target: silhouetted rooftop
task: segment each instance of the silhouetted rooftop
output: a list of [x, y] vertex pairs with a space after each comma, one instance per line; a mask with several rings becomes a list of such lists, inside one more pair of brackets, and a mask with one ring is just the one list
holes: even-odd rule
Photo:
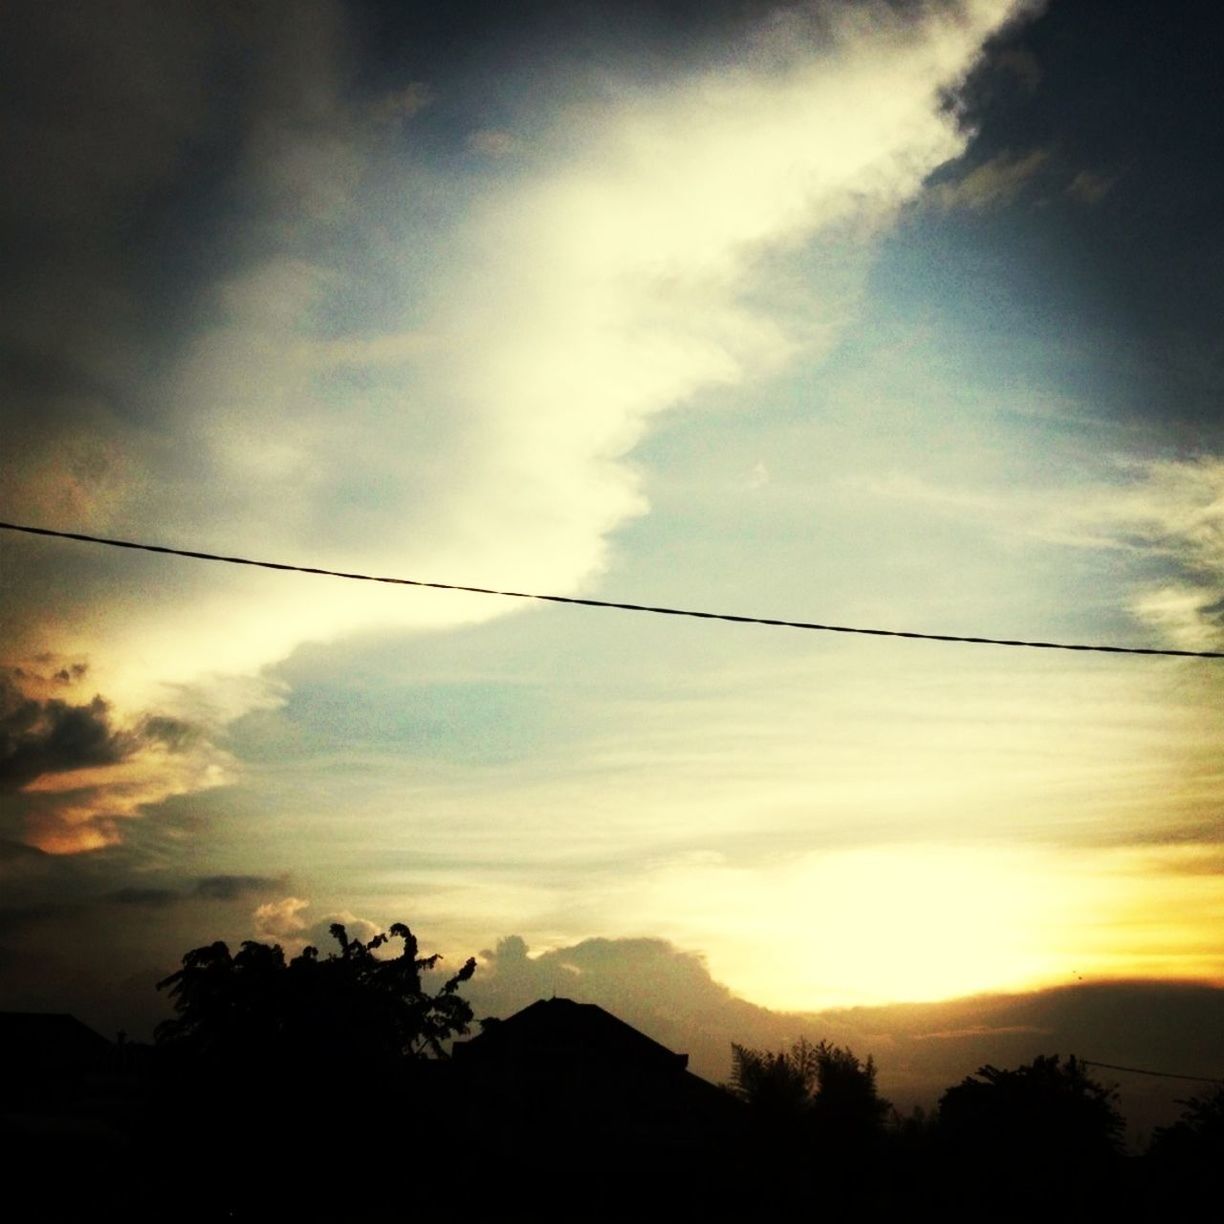
[[52, 1061], [62, 1064], [83, 1065], [97, 1062], [107, 1057], [112, 1049], [110, 1042], [72, 1015], [63, 1013], [0, 1012], [0, 1056], [7, 1064], [16, 1060], [32, 1063]]
[[636, 1067], [674, 1073], [685, 1071], [689, 1055], [672, 1051], [596, 1005], [579, 1003], [563, 997], [537, 1001], [506, 1019], [491, 1021], [480, 1035], [454, 1045], [454, 1056], [463, 1061], [493, 1058], [541, 1056], [586, 1058], [597, 1057], [606, 1064], [631, 1064]]

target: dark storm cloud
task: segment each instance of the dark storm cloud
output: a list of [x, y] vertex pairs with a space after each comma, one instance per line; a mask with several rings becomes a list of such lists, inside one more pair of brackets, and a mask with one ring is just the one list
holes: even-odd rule
[[[332, 33], [340, 10], [328, 1], [260, 4], [115, 0], [102, 5], [20, 2], [0, 8], [0, 165], [6, 188], [0, 196], [0, 392], [12, 478], [0, 492], [0, 501], [30, 516], [86, 522], [136, 479], [142, 449], [156, 444], [156, 425], [174, 412], [158, 381], [200, 321], [205, 287], [247, 259], [247, 243], [268, 238], [260, 228], [260, 173], [297, 139], [315, 93], [328, 96], [327, 63], [317, 63], [316, 48], [344, 46]], [[288, 191], [309, 207], [309, 191]]]
[[[1043, 15], [1002, 35], [960, 101], [966, 125], [977, 133], [963, 162], [938, 174], [940, 184], [960, 183], [1039, 157], [1023, 188], [998, 199], [998, 217], [974, 216], [978, 253], [999, 251], [1002, 274], [1045, 302], [1047, 315], [1065, 319], [1064, 332], [1100, 336], [1120, 327], [1126, 341], [1102, 359], [1117, 370], [1111, 398], [1118, 411], [1200, 428], [1219, 426], [1224, 369], [1215, 335], [1224, 305], [1224, 281], [1215, 272], [1224, 256], [1224, 159], [1219, 158], [1219, 116], [1224, 108], [1224, 78], [1219, 71], [1218, 50], [1224, 25], [1219, 6], [1206, 0], [1184, 0], [1171, 9], [1141, 0], [1085, 0], [1047, 5]], [[963, 214], [944, 223], [963, 235], [968, 220]], [[960, 275], [954, 259], [944, 270], [951, 279]]]
[[182, 719], [158, 715], [145, 717], [133, 731], [114, 726], [109, 703], [99, 694], [87, 702], [76, 703], [59, 697], [32, 696], [23, 689], [21, 681], [68, 685], [86, 675], [86, 665], [77, 663], [59, 669], [47, 678], [37, 677], [21, 667], [0, 668], [0, 791], [19, 790], [44, 775], [121, 763], [146, 746], [157, 745], [172, 753], [182, 752], [201, 742], [200, 729]]
[[194, 898], [223, 901], [230, 901], [284, 886], [284, 879], [252, 875], [217, 875], [201, 878], [197, 880], [191, 894]]
[[200, 729], [192, 724], [181, 719], [162, 715], [148, 716], [140, 723], [140, 734], [146, 740], [160, 743], [171, 751], [181, 751], [191, 747], [200, 741], [201, 737]]
[[250, 896], [265, 887], [278, 888], [282, 878], [224, 875], [184, 878], [173, 872], [150, 872], [148, 862], [121, 846], [87, 855], [48, 854], [18, 843], [0, 841], [0, 946], [7, 954], [0, 957], [0, 997], [8, 1008], [73, 1012], [86, 1022], [147, 1036], [164, 1013], [165, 1001], [153, 985], [173, 970], [186, 949], [220, 938], [236, 942], [250, 934]]
[[[50, 658], [44, 670], [0, 666], [0, 796], [4, 796], [0, 819], [11, 836], [19, 827], [28, 841], [46, 851], [65, 853], [96, 849], [119, 840], [118, 822], [173, 794], [183, 778], [194, 778], [220, 757], [200, 727], [177, 717], [150, 715], [125, 723], [117, 721], [106, 698], [96, 694], [86, 702], [58, 696], [88, 674], [84, 664], [60, 665]], [[17, 860], [0, 853], [0, 867], [29, 869], [35, 860]]]
[[0, 77], [4, 81], [5, 105], [0, 112], [0, 160], [7, 184], [0, 207], [0, 245], [6, 269], [0, 342], [6, 413], [37, 427], [31, 416], [121, 394], [139, 360], [132, 347], [142, 312], [136, 292], [138, 264], [154, 241], [162, 205], [156, 197], [182, 168], [191, 140], [201, 132], [207, 115], [206, 65], [212, 40], [205, 6], [127, 2], [101, 5], [19, 3], [5, 6], [0, 19]]
[[197, 879], [194, 884], [184, 889], [160, 887], [126, 887], [106, 894], [103, 900], [121, 904], [158, 908], [198, 901], [233, 902], [283, 887], [285, 879], [252, 875], [216, 875]]
[[494, 93], [506, 75], [533, 70], [543, 58], [598, 65], [619, 52], [646, 51], [655, 62], [689, 55], [715, 40], [725, 44], [758, 25], [763, 15], [817, 7], [799, 0], [625, 0], [611, 6], [601, 0], [523, 0], [512, 6], [498, 0], [458, 0], [450, 4], [381, 2], [355, 5], [352, 9], [369, 61], [389, 72], [408, 70], [425, 79], [439, 76], [477, 81], [477, 68], [497, 67], [493, 78], [486, 77], [485, 93]]
[[734, 65], [768, 32], [792, 24], [807, 41], [819, 43], [831, 35], [831, 16], [847, 8], [861, 10], [867, 19], [885, 13], [890, 23], [920, 22], [939, 9], [956, 10], [959, 0], [942, 0], [916, 7], [910, 0], [689, 0], [524, 0], [510, 6], [498, 0], [457, 0], [448, 4], [374, 0], [350, 5], [347, 10], [361, 54], [365, 87], [391, 95], [416, 81], [428, 87], [431, 102], [416, 133], [425, 151], [454, 150], [454, 133], [496, 129], [516, 113], [523, 98], [529, 95], [534, 111], [572, 104], [577, 92], [608, 89], [610, 81], [652, 83], [692, 66]]
[[88, 767], [116, 764], [130, 756], [140, 745], [139, 737], [112, 726], [108, 703], [98, 695], [86, 704], [73, 704], [58, 698], [42, 700], [26, 696], [17, 686], [10, 675], [0, 670], [0, 790], [18, 790], [44, 775]]
[[23, 843], [0, 838], [0, 868], [17, 869], [39, 865], [52, 857], [38, 848]]

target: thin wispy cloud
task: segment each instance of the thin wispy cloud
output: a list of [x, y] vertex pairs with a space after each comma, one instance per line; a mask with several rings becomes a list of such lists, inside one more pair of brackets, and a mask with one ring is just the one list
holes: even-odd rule
[[1012, 154], [1001, 154], [974, 168], [955, 181], [941, 184], [933, 190], [933, 196], [944, 209], [962, 208], [976, 211], [1011, 203], [1017, 196], [1038, 174], [1049, 158], [1049, 150], [1039, 148], [1024, 153]]
[[[1007, 490], [939, 485], [905, 473], [853, 478], [848, 483], [874, 496], [920, 506], [946, 516], [972, 515], [983, 532], [1036, 539], [1075, 549], [1103, 549], [1131, 555], [1133, 565], [1128, 605], [1138, 620], [1153, 627], [1174, 647], [1207, 650], [1221, 641], [1221, 604], [1224, 600], [1224, 464], [1213, 456], [1182, 460], [1143, 461], [1104, 456], [1092, 478], [1074, 486]], [[1144, 560], [1156, 560], [1181, 579], [1153, 583], [1142, 567]]]

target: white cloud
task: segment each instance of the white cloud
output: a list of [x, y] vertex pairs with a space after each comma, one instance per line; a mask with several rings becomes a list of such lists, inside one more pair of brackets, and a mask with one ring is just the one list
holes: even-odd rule
[[1224, 459], [1210, 455], [1191, 460], [1105, 462], [1094, 481], [1056, 489], [1015, 489], [1003, 492], [937, 486], [907, 473], [847, 479], [859, 491], [920, 506], [948, 516], [969, 517], [990, 532], [1029, 537], [1077, 548], [1117, 550], [1164, 567], [1166, 578], [1154, 584], [1150, 578], [1132, 577], [1129, 596], [1124, 585], [1120, 599], [1135, 616], [1160, 630], [1175, 648], [1197, 650], [1216, 648], [1224, 641]]
[[1066, 194], [1078, 203], [1087, 206], [1092, 206], [1100, 202], [1113, 188], [1117, 178], [1100, 174], [1087, 170], [1079, 170], [1066, 187]]
[[1023, 154], [1002, 153], [971, 170], [958, 180], [940, 185], [933, 190], [934, 197], [945, 209], [964, 208], [976, 211], [1009, 203], [1014, 200], [1026, 183], [1033, 178], [1048, 159], [1048, 150], [1038, 148]]
[[755, 490], [762, 488], [770, 482], [770, 474], [769, 469], [764, 460], [758, 460], [749, 471], [746, 483], [748, 487]]
[[1197, 459], [1177, 461], [1160, 461], [1131, 466], [1131, 479], [1120, 488], [1103, 494], [1085, 512], [1086, 520], [1099, 522], [1106, 530], [1127, 529], [1144, 545], [1165, 553], [1195, 572], [1218, 579], [1224, 576], [1224, 458], [1209, 456]]
[[1170, 584], [1143, 591], [1134, 597], [1131, 606], [1136, 616], [1158, 629], [1177, 648], [1189, 650], [1217, 650], [1224, 646], [1224, 589], [1218, 587], [1213, 590], [1202, 587], [1179, 584]]
[[312, 941], [324, 955], [338, 952], [338, 945], [330, 930], [332, 925], [339, 924], [344, 927], [349, 940], [358, 940], [365, 944], [384, 930], [378, 924], [358, 916], [348, 910], [342, 910], [325, 915], [311, 930]]
[[[610, 89], [597, 105], [576, 105], [533, 139], [533, 163], [492, 185], [458, 225], [429, 293], [426, 331], [406, 325], [407, 307], [372, 320], [342, 305], [359, 273], [334, 227], [361, 241], [382, 232], [354, 208], [360, 172], [375, 157], [370, 115], [347, 112], [327, 20], [287, 37], [282, 65], [251, 124], [241, 182], [264, 212], [244, 244], [257, 254], [214, 287], [206, 318], [171, 375], [145, 392], [172, 407], [154, 428], [123, 436], [129, 497], [81, 498], [83, 524], [167, 542], [379, 573], [568, 593], [590, 582], [608, 563], [608, 534], [648, 508], [628, 455], [661, 412], [775, 369], [801, 350], [817, 356], [853, 315], [867, 242], [968, 139], [940, 99], [976, 62], [983, 40], [1022, 5], [976, 1], [899, 17], [888, 5], [839, 9], [820, 37], [801, 19], [771, 26], [733, 67], [685, 72], [653, 85]], [[217, 675], [252, 674], [304, 642], [386, 625], [423, 629], [491, 618], [509, 609], [492, 600], [207, 567], [112, 557], [104, 600], [87, 591], [57, 624], [58, 648], [94, 659], [103, 689], [118, 702], [147, 703], [163, 684], [209, 686]], [[763, 258], [815, 238], [851, 249], [851, 271], [810, 287], [802, 318], [768, 307], [776, 269]], [[429, 184], [402, 177], [404, 210]], [[102, 447], [121, 426], [104, 420], [93, 432]], [[409, 115], [422, 100], [414, 90], [392, 108]]]
[[1219, 649], [1224, 641], [1224, 459], [1212, 456], [1182, 461], [1160, 461], [1137, 466], [1125, 486], [1099, 495], [1088, 505], [1083, 518], [1105, 535], [1120, 535], [1128, 544], [1165, 559], [1171, 572], [1169, 580], [1137, 591], [1130, 605], [1136, 616], [1159, 629], [1176, 648], [1195, 650]]
[[300, 935], [308, 926], [301, 913], [309, 907], [310, 901], [290, 896], [279, 900], [262, 904], [255, 909], [252, 915], [255, 922], [255, 938], [260, 941], [291, 942], [301, 944]]

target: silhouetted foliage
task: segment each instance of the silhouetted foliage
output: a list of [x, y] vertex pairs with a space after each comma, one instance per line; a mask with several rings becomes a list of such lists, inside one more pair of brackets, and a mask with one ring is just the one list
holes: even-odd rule
[[[444, 1042], [467, 1031], [474, 1015], [458, 990], [476, 970], [472, 959], [434, 990], [424, 978], [441, 958], [420, 955], [415, 935], [401, 923], [363, 943], [338, 923], [329, 928], [339, 947], [325, 958], [312, 946], [287, 962], [281, 947], [247, 940], [234, 955], [223, 941], [194, 949], [184, 955], [181, 968], [157, 985], [168, 992], [176, 1013], [157, 1028], [159, 1122], [143, 1139], [167, 1183], [192, 1176], [194, 1218], [276, 1218], [306, 1212], [310, 1218], [374, 1218], [392, 1187], [345, 1178], [323, 1184], [309, 1177], [287, 1179], [285, 1173], [326, 1136], [367, 1134], [389, 1148], [416, 1152], [440, 1169], [456, 1133], [458, 1113], [446, 1091]], [[217, 1175], [200, 1184], [192, 1169], [228, 1169], [241, 1160], [242, 1175]], [[403, 942], [398, 955], [377, 955], [395, 940]]]
[[864, 1175], [879, 1157], [885, 1118], [892, 1107], [877, 1093], [875, 1064], [869, 1056], [865, 1064], [851, 1051], [823, 1041], [814, 1044], [800, 1038], [790, 1049], [776, 1052], [757, 1050], [734, 1044], [730, 1091], [748, 1103], [757, 1124], [756, 1139], [761, 1160], [771, 1160], [779, 1171], [764, 1194], [774, 1211], [818, 1196], [824, 1203], [862, 1211], [875, 1192]]
[[836, 1119], [839, 1125], [881, 1126], [891, 1107], [877, 1092], [875, 1063], [870, 1055], [864, 1065], [850, 1050], [822, 1041], [814, 1045], [801, 1037], [788, 1051], [764, 1051], [733, 1044], [731, 1090], [758, 1111], [777, 1117], [806, 1117]]
[[733, 1043], [730, 1089], [755, 1110], [768, 1117], [789, 1120], [798, 1119], [809, 1107], [817, 1084], [816, 1047], [801, 1038], [788, 1050], [773, 1052], [754, 1049]]
[[815, 1049], [817, 1087], [812, 1107], [817, 1122], [843, 1132], [850, 1131], [861, 1135], [879, 1131], [891, 1110], [890, 1102], [879, 1096], [876, 1083], [877, 1070], [871, 1055], [864, 1064], [849, 1050], [822, 1041]]
[[939, 1106], [938, 1125], [941, 1152], [957, 1171], [959, 1182], [970, 1195], [983, 1186], [1007, 1182], [1012, 1188], [1012, 1208], [1017, 1211], [1087, 1205], [1120, 1155], [1124, 1121], [1114, 1105], [1115, 1091], [1091, 1079], [1073, 1056], [1065, 1062], [1055, 1055], [1037, 1057], [1033, 1062], [1007, 1071], [988, 1065], [944, 1093]]
[[[316, 948], [308, 947], [287, 965], [281, 948], [246, 940], [234, 956], [223, 941], [187, 952], [181, 969], [157, 984], [159, 989], [167, 988], [178, 1015], [157, 1026], [158, 1044], [178, 1046], [198, 1060], [281, 1061], [301, 1059], [366, 1063], [430, 1054], [441, 1057], [445, 1040], [467, 1032], [473, 1017], [470, 1005], [456, 992], [476, 969], [472, 958], [434, 994], [425, 989], [421, 974], [434, 968], [440, 956], [419, 957], [418, 941], [407, 926], [399, 923], [365, 943], [349, 937], [343, 924], [329, 928], [340, 950], [321, 959]], [[394, 937], [404, 941], [400, 956], [381, 958], [374, 954]]]
[[1069, 1158], [1093, 1157], [1117, 1151], [1124, 1123], [1114, 1106], [1115, 1091], [1089, 1078], [1073, 1056], [1063, 1063], [1057, 1055], [1037, 1057], [1033, 1062], [1010, 1071], [988, 1065], [944, 1093], [940, 1103], [940, 1124], [944, 1134], [977, 1144], [1004, 1144], [1029, 1148], [1035, 1145], [1054, 1148]]
[[1155, 1131], [1148, 1153], [1152, 1181], [1158, 1190], [1158, 1202], [1185, 1206], [1204, 1201], [1210, 1196], [1217, 1200], [1224, 1189], [1224, 1085], [1207, 1095], [1179, 1101], [1183, 1112], [1176, 1122]]
[[1153, 1137], [1152, 1150], [1157, 1151], [1168, 1146], [1185, 1144], [1210, 1146], [1219, 1156], [1224, 1168], [1224, 1085], [1205, 1097], [1194, 1097], [1177, 1101], [1184, 1108], [1178, 1121], [1169, 1126], [1159, 1128]]

